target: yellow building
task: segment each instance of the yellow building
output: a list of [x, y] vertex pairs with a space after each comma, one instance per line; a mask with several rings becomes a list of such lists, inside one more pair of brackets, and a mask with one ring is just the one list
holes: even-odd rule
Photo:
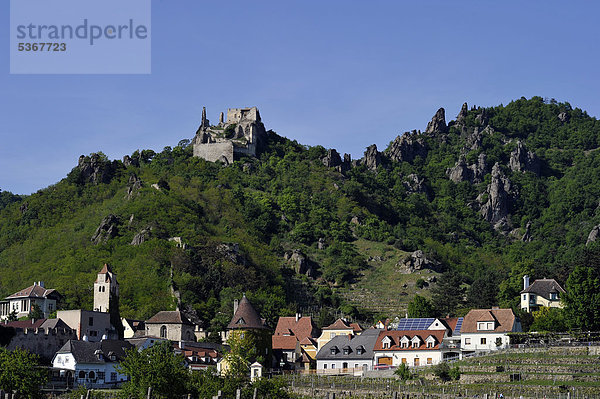
[[530, 286], [529, 281], [529, 276], [525, 275], [523, 278], [524, 282], [524, 289], [520, 292], [521, 309], [528, 312], [539, 310], [540, 307], [547, 307], [562, 308], [563, 306], [560, 300], [560, 296], [566, 292], [554, 279], [541, 279], [535, 280]]
[[363, 330], [358, 323], [349, 323], [345, 320], [340, 318], [332, 324], [328, 326], [323, 328], [321, 334], [317, 340], [318, 347], [317, 348], [317, 352], [321, 348], [328, 342], [336, 336], [341, 335], [359, 335]]

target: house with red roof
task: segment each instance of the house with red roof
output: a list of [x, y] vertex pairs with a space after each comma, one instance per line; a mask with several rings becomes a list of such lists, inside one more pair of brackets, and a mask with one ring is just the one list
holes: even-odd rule
[[298, 313], [293, 317], [279, 317], [277, 325], [274, 333], [272, 336], [272, 347], [276, 366], [280, 368], [290, 369], [294, 369], [297, 365], [306, 368], [310, 368], [311, 363], [314, 365], [316, 354], [316, 338], [319, 334], [319, 330], [314, 324], [311, 317], [303, 317]]
[[32, 285], [9, 296], [0, 302], [0, 320], [6, 320], [12, 312], [16, 312], [16, 318], [27, 317], [33, 308], [37, 305], [43, 314], [43, 318], [48, 318], [57, 308], [57, 301], [62, 297], [55, 289], [46, 289], [43, 281], [37, 281]]
[[461, 330], [461, 349], [463, 353], [467, 353], [496, 350], [508, 347], [510, 343], [510, 339], [508, 333], [522, 331], [520, 322], [511, 309], [491, 308], [493, 309], [476, 309], [470, 310], [464, 318]]
[[437, 330], [403, 330], [381, 331], [377, 339], [373, 350], [374, 354], [373, 364], [375, 369], [379, 368], [396, 367], [401, 364], [405, 364], [409, 366], [417, 366], [434, 365], [441, 362], [445, 359], [444, 354], [449, 351], [444, 343], [444, 339], [448, 334], [448, 330], [442, 329]]

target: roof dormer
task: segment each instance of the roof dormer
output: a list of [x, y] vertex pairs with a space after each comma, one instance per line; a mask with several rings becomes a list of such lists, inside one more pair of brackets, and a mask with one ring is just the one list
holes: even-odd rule
[[400, 340], [400, 347], [403, 348], [408, 348], [410, 342], [410, 338], [406, 335], [404, 335]]
[[411, 342], [411, 344], [412, 348], [416, 348], [420, 347], [422, 343], [422, 339], [417, 335], [416, 335], [410, 340]]
[[387, 349], [392, 348], [390, 347], [394, 345], [394, 342], [392, 338], [390, 336], [386, 335], [382, 340], [382, 345], [383, 349]]

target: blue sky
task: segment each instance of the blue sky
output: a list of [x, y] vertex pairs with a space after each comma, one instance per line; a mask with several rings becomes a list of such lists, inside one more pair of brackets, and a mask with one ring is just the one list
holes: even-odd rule
[[100, 151], [117, 160], [139, 148], [159, 151], [165, 146], [175, 146], [182, 138], [192, 138], [200, 122], [201, 108], [206, 105], [209, 119], [216, 123], [219, 113], [229, 107], [258, 106], [266, 127], [306, 145], [320, 145], [360, 157], [367, 146], [374, 143], [381, 149], [403, 131], [424, 128], [439, 106], [446, 109], [448, 120], [453, 119], [465, 100], [470, 105], [491, 106], [534, 95], [567, 101], [596, 117], [600, 116], [600, 76], [599, 3], [579, 1], [361, 1], [246, 1], [152, 0], [152, 73], [148, 75], [9, 75], [9, 4], [5, 0], [0, 7], [0, 19], [5, 38], [0, 44], [0, 189], [26, 195], [59, 181], [76, 165], [79, 155]]

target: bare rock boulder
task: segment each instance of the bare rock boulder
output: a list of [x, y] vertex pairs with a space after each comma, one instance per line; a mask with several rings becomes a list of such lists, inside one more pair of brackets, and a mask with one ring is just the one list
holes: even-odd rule
[[421, 270], [427, 269], [435, 271], [441, 271], [441, 263], [437, 261], [426, 256], [422, 250], [417, 250], [397, 263], [398, 271], [403, 274], [410, 274], [415, 272]]
[[117, 236], [118, 234], [118, 229], [119, 221], [118, 217], [112, 214], [109, 214], [102, 220], [91, 239], [94, 244], [98, 244], [107, 242], [108, 240]]

